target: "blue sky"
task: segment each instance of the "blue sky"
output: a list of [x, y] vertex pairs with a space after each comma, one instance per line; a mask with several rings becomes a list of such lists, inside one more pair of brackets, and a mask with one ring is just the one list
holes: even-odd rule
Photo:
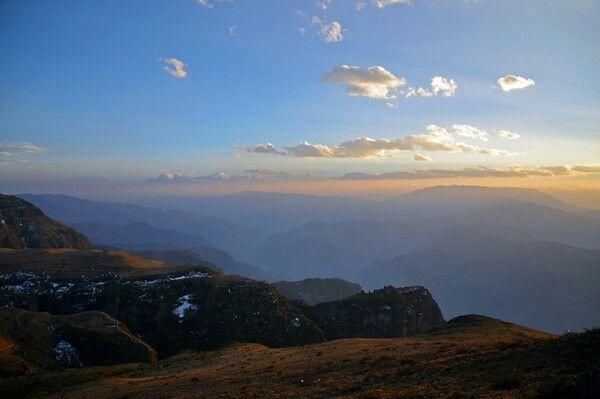
[[[413, 0], [411, 4], [392, 4], [379, 8], [372, 0], [294, 1], [247, 0], [211, 1], [212, 9], [195, 0], [145, 1], [37, 1], [7, 0], [0, 4], [0, 140], [5, 148], [0, 147], [0, 181], [102, 178], [137, 182], [168, 172], [202, 177], [222, 170], [233, 174], [249, 168], [316, 172], [327, 176], [362, 171], [378, 173], [419, 168], [509, 167], [513, 165], [596, 165], [600, 163], [600, 84], [596, 74], [600, 67], [600, 4], [596, 1], [521, 1]], [[458, 151], [428, 151], [423, 148], [352, 156], [298, 157], [289, 149], [305, 141], [335, 149], [330, 154], [342, 154], [337, 145], [361, 137], [397, 139], [426, 132], [426, 125], [445, 127], [451, 137], [455, 124], [472, 126], [487, 133], [488, 141], [459, 139], [479, 148], [502, 150], [510, 156]], [[375, 65], [405, 82], [385, 99], [347, 94], [348, 85], [327, 82], [324, 75], [345, 64], [362, 73]], [[453, 95], [404, 98], [408, 89], [421, 87], [431, 94], [430, 80], [435, 76], [453, 80], [457, 86]], [[507, 74], [534, 80], [534, 86], [505, 92], [496, 81]], [[164, 70], [168, 57], [183, 61], [186, 76], [178, 79]], [[270, 142], [286, 155], [248, 153], [246, 149]], [[340, 36], [327, 42], [333, 22], [341, 26]], [[509, 141], [498, 136], [501, 130], [517, 133], [521, 138]], [[415, 153], [431, 159], [427, 162], [414, 162]], [[23, 143], [37, 146], [39, 150], [23, 150]]]

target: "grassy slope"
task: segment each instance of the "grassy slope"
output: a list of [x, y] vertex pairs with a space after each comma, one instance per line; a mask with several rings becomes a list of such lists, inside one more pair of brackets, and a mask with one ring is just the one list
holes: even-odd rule
[[408, 339], [347, 339], [300, 347], [273, 349], [254, 344], [235, 345], [219, 351], [202, 354], [185, 353], [160, 362], [157, 367], [134, 365], [43, 374], [27, 379], [13, 380], [4, 387], [17, 385], [24, 391], [29, 385], [40, 397], [49, 392], [56, 392], [50, 397], [88, 398], [241, 397], [302, 397], [409, 398], [421, 394], [425, 397], [467, 397], [472, 394], [478, 397], [536, 397], [552, 391], [573, 389], [576, 376], [600, 363], [600, 331], [558, 337], [496, 320], [479, 317], [468, 317], [453, 321], [443, 330]]
[[88, 250], [58, 249], [15, 250], [0, 248], [0, 273], [7, 273], [20, 270], [41, 271], [48, 273], [56, 277], [66, 277], [86, 275], [91, 276], [112, 272], [124, 276], [137, 276], [155, 274], [189, 269], [192, 267], [178, 266], [171, 266], [161, 262], [142, 258], [123, 251]]

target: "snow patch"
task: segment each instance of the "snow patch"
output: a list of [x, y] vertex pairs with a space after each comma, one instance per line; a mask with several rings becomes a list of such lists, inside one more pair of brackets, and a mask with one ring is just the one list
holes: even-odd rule
[[76, 349], [68, 342], [64, 340], [60, 340], [57, 344], [54, 349], [56, 360], [63, 365], [71, 367], [75, 365], [75, 366], [84, 367], [78, 356]]
[[179, 322], [182, 321], [188, 312], [197, 310], [197, 306], [189, 302], [192, 298], [192, 294], [188, 294], [179, 298], [178, 303], [180, 305], [173, 309], [172, 313], [179, 317]]

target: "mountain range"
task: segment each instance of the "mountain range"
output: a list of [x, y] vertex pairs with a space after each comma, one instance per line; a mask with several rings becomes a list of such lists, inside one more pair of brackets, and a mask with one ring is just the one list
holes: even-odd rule
[[[223, 196], [199, 198], [171, 198], [169, 204], [185, 209], [166, 211], [146, 206], [103, 203], [53, 195], [25, 196], [40, 204], [45, 211], [60, 214], [65, 222], [86, 231], [94, 244], [136, 250], [149, 250], [148, 257], [162, 259], [157, 250], [181, 250], [196, 252], [203, 261], [217, 266], [226, 272], [269, 281], [320, 278], [340, 278], [355, 282], [368, 289], [380, 288], [386, 285], [424, 285], [443, 298], [442, 308], [449, 314], [482, 313], [556, 332], [593, 326], [599, 318], [598, 312], [593, 309], [599, 297], [591, 288], [596, 287], [595, 250], [600, 250], [600, 223], [596, 212], [575, 207], [536, 190], [515, 188], [497, 188], [466, 186], [435, 186], [386, 200], [249, 192]], [[543, 307], [541, 286], [552, 281], [556, 290], [549, 302], [553, 307]], [[234, 230], [233, 241], [221, 247], [214, 241], [215, 231]], [[511, 298], [515, 289], [524, 300], [532, 295], [526, 306]], [[461, 267], [472, 270], [469, 281], [460, 281]], [[572, 302], [562, 297], [567, 286], [575, 292]], [[450, 275], [447, 282], [431, 277], [445, 271]], [[498, 292], [492, 289], [500, 280], [508, 288]], [[410, 262], [418, 262], [419, 268], [413, 267], [414, 274], [409, 274]], [[192, 244], [209, 242], [223, 249]], [[162, 223], [166, 215], [173, 215], [176, 221]], [[405, 259], [398, 268], [383, 266], [396, 264], [399, 259]], [[499, 275], [491, 279], [485, 270], [492, 270]], [[454, 245], [464, 251], [448, 252]], [[470, 293], [472, 289], [477, 289], [477, 301]], [[233, 245], [246, 235], [242, 246]], [[517, 287], [514, 279], [528, 283]], [[568, 275], [570, 267], [575, 271], [573, 276]]]

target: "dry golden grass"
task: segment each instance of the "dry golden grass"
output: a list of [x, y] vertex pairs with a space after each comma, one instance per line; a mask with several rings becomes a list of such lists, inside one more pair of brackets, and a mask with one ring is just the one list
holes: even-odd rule
[[22, 250], [0, 249], [0, 272], [5, 273], [21, 270], [49, 272], [58, 277], [79, 276], [83, 274], [91, 276], [111, 272], [126, 276], [136, 276], [153, 274], [190, 269], [190, 267], [180, 266], [171, 266], [164, 263], [139, 257], [124, 251], [62, 249], [44, 249]]
[[[28, 395], [38, 392], [38, 396], [45, 396], [38, 386], [44, 386], [46, 392], [56, 391], [48, 397], [57, 398], [302, 398], [308, 397], [345, 398], [403, 398], [426, 397], [459, 398], [475, 397], [490, 398], [535, 397], [551, 384], [557, 384], [578, 372], [584, 371], [587, 365], [573, 349], [576, 345], [563, 343], [570, 338], [561, 338], [491, 319], [469, 319], [442, 331], [407, 339], [347, 339], [300, 347], [274, 349], [255, 344], [236, 344], [214, 353], [184, 353], [162, 361], [156, 367], [141, 365], [118, 369], [103, 368], [95, 378], [93, 370], [73, 371], [36, 376], [37, 382]], [[62, 381], [61, 386], [53, 386], [56, 381]]]

